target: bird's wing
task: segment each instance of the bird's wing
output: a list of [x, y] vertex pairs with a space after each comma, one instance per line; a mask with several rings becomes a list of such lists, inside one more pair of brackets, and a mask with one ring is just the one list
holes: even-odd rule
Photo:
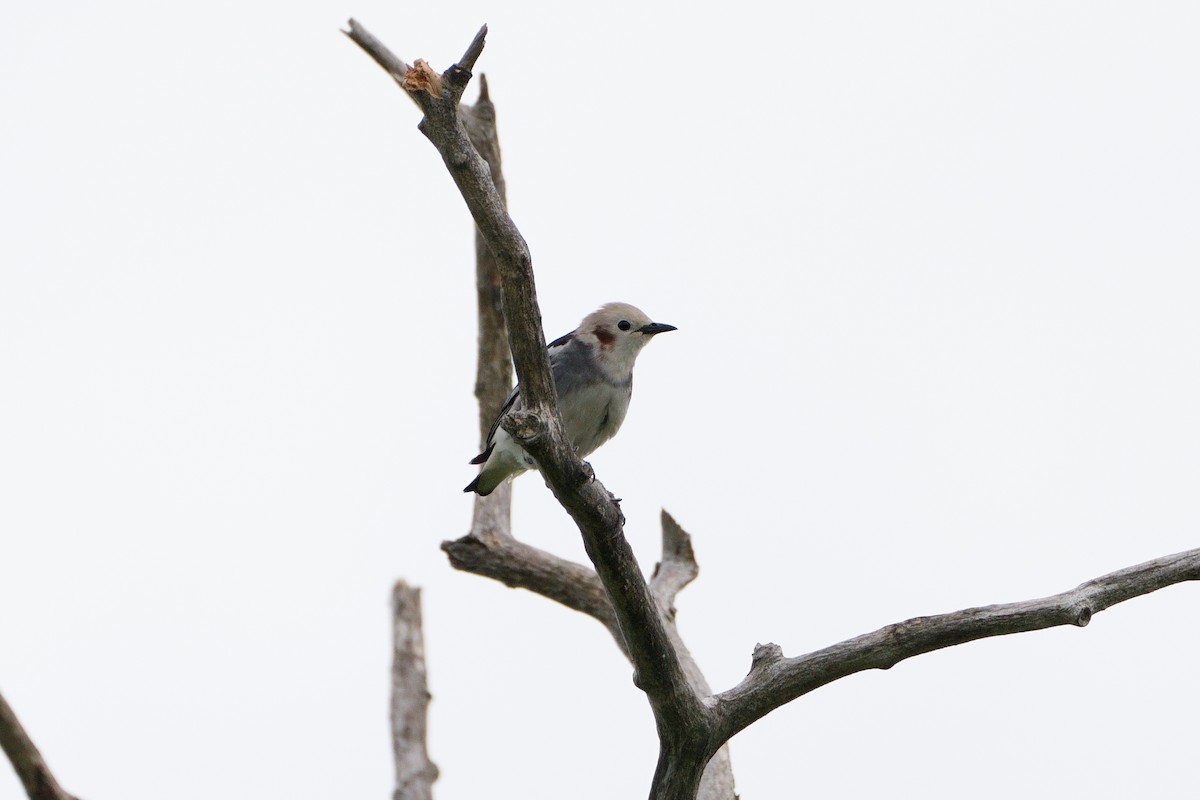
[[473, 464], [481, 464], [487, 461], [494, 447], [494, 438], [503, 417], [515, 404], [519, 397], [519, 386], [513, 388], [497, 415], [488, 433], [485, 450], [480, 454], [470, 461]]
[[[513, 409], [520, 396], [520, 387], [518, 383], [513, 389], [499, 411], [489, 431], [485, 451], [469, 463], [484, 463], [494, 447], [494, 438], [503, 416]], [[556, 339], [548, 345], [548, 350], [552, 359], [556, 352], [567, 345], [574, 338], [574, 331]]]

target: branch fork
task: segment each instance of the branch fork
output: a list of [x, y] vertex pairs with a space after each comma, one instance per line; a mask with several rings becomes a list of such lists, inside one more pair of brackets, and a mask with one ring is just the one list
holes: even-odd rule
[[[507, 485], [477, 502], [471, 534], [442, 546], [455, 566], [542, 594], [600, 620], [635, 667], [635, 682], [647, 695], [659, 732], [660, 756], [650, 794], [653, 800], [692, 800], [703, 785], [705, 800], [735, 798], [725, 741], [776, 708], [830, 682], [867, 669], [885, 669], [916, 655], [978, 639], [1062, 625], [1086, 626], [1094, 614], [1114, 604], [1183, 581], [1200, 580], [1200, 549], [1161, 558], [1090, 581], [1071, 591], [1045, 599], [970, 609], [904, 621], [805, 655], [787, 658], [777, 644], [756, 645], [747, 677], [728, 691], [713, 694], [675, 629], [674, 596], [699, 573], [689, 536], [663, 512], [663, 557], [647, 584], [625, 537], [619, 505], [564, 439], [543, 333], [528, 247], [504, 209], [497, 148], [489, 166], [476, 150], [495, 146], [493, 127], [489, 139], [467, 133], [479, 123], [494, 120], [485, 82], [478, 106], [484, 113], [465, 113], [459, 102], [484, 43], [486, 25], [476, 36], [459, 63], [442, 73], [439, 93], [433, 80], [407, 92], [425, 114], [418, 127], [439, 151], [477, 224], [477, 251], [493, 258], [494, 272], [479, 271], [481, 338], [480, 376], [484, 375], [484, 339], [504, 325], [526, 409], [500, 422], [538, 462], [547, 484], [578, 526], [595, 571], [520, 543], [509, 533]], [[351, 19], [349, 35], [401, 84], [410, 69]], [[482, 378], [476, 383], [486, 432], [486, 415], [503, 401], [484, 403]], [[500, 370], [496, 351], [492, 350], [487, 362]]]

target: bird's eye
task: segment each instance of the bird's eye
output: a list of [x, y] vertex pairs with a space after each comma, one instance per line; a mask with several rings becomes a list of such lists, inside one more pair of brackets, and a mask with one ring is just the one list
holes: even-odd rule
[[628, 331], [631, 327], [631, 323], [626, 320], [620, 320], [618, 323], [618, 328], [623, 331]]

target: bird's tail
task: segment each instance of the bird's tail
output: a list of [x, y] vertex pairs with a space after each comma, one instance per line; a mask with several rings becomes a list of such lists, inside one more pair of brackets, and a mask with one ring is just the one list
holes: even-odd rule
[[481, 479], [484, 473], [480, 472], [464, 489], [464, 493], [475, 492], [481, 496], [488, 496], [495, 487], [488, 488], [485, 490], [481, 488]]

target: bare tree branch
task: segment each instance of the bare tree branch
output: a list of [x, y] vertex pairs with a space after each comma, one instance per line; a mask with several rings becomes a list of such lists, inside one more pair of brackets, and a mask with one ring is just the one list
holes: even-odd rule
[[[475, 37], [460, 63], [451, 66], [439, 78], [417, 74], [414, 66], [399, 81], [425, 113], [418, 127], [436, 147], [466, 202], [479, 231], [494, 256], [501, 280], [503, 310], [525, 411], [506, 417], [502, 425], [520, 440], [534, 458], [555, 495], [580, 528], [587, 551], [610, 598], [619, 627], [635, 669], [635, 682], [646, 692], [657, 721], [662, 748], [653, 791], [667, 792], [661, 796], [694, 797], [700, 774], [695, 762], [704, 763], [713, 751], [708, 743], [705, 708], [690, 684], [622, 529], [624, 520], [617, 503], [574, 452], [563, 432], [542, 326], [528, 246], [508, 215], [485, 160], [476, 152], [459, 117], [458, 105], [482, 46], [486, 25]], [[355, 39], [361, 45], [368, 40], [361, 35]]]
[[[512, 364], [504, 322], [499, 271], [495, 259], [482, 234], [476, 229], [475, 234], [478, 331], [478, 347], [475, 392], [479, 407], [480, 447], [484, 447], [493, 421], [506, 400], [512, 384]], [[497, 129], [495, 107], [491, 100], [486, 75], [480, 75], [480, 96], [474, 106], [459, 103], [459, 114], [472, 144], [487, 164], [492, 182], [503, 206], [507, 208], [506, 189]]]
[[17, 718], [15, 712], [0, 694], [0, 744], [13, 766], [30, 800], [77, 800], [74, 796], [62, 789], [53, 775], [41, 754]]
[[579, 527], [595, 572], [514, 541], [506, 523], [481, 525], [479, 505], [470, 536], [443, 544], [454, 566], [537, 592], [590, 615], [606, 625], [635, 667], [635, 681], [646, 693], [657, 721], [661, 750], [650, 798], [688, 800], [696, 796], [701, 768], [708, 764], [704, 779], [705, 797], [734, 797], [725, 743], [736, 733], [774, 709], [832, 681], [866, 669], [886, 669], [906, 658], [973, 640], [1067, 624], [1086, 625], [1092, 615], [1116, 603], [1180, 582], [1200, 579], [1200, 549], [1166, 557], [1092, 580], [1069, 592], [1039, 600], [978, 608], [908, 620], [800, 657], [784, 658], [777, 644], [756, 646], [749, 675], [737, 686], [714, 697], [674, 626], [674, 597], [699, 574], [689, 536], [663, 512], [664, 557], [647, 585], [622, 532], [624, 521], [618, 504], [564, 441], [547, 360], [528, 249], [486, 177], [486, 169], [452, 110], [469, 78], [469, 66], [482, 48], [482, 30], [462, 61], [439, 77], [401, 81], [426, 114], [419, 127], [440, 152], [496, 262], [506, 325], [526, 410], [506, 416], [500, 423], [534, 456], [548, 485]]
[[486, 36], [488, 29], [485, 23], [478, 31], [462, 57], [456, 65], [470, 72], [474, 67], [475, 63], [481, 54], [484, 48]]
[[[509, 536], [477, 536], [473, 533], [442, 545], [456, 568], [494, 579], [512, 587], [525, 588], [595, 618], [606, 627], [623, 653], [629, 656], [606, 593], [593, 570], [523, 543]], [[689, 685], [701, 696], [709, 697], [712, 691], [675, 626], [675, 612], [672, 604], [677, 593], [698, 574], [689, 536], [668, 513], [663, 511], [663, 559], [657, 568], [651, 584], [667, 632], [670, 637]], [[722, 745], [704, 770], [697, 795], [698, 800], [733, 800], [735, 796], [733, 771], [727, 745]]]
[[348, 22], [348, 29], [342, 32], [354, 41], [400, 84], [410, 68], [408, 64], [394, 54], [355, 20], [351, 18]]
[[757, 645], [750, 672], [739, 685], [716, 696], [717, 731], [721, 740], [727, 739], [776, 708], [833, 681], [867, 669], [887, 669], [906, 658], [979, 639], [1066, 625], [1087, 626], [1093, 615], [1115, 604], [1185, 581], [1200, 580], [1200, 548], [1152, 560], [1086, 582], [1072, 590], [1046, 598], [962, 610], [950, 613], [907, 620], [802, 656], [785, 659], [778, 645]]
[[427, 714], [430, 697], [427, 685], [424, 649], [420, 589], [398, 580], [393, 589], [393, 654], [391, 716], [396, 782], [393, 800], [432, 800], [432, 785], [438, 776], [438, 769], [428, 756], [426, 744]]
[[622, 652], [627, 652], [610, 603], [602, 585], [592, 570], [509, 537], [481, 537], [470, 534], [457, 540], [443, 542], [442, 547], [455, 568], [497, 580], [511, 587], [527, 589], [598, 620], [613, 636]]
[[674, 519], [670, 514], [663, 510], [661, 514], [663, 558], [661, 562], [657, 565], [650, 584], [651, 592], [659, 606], [673, 620], [675, 615], [674, 600], [679, 591], [692, 582], [699, 575], [699, 569], [692, 546], [690, 537]]
[[[472, 67], [482, 49], [486, 25], [476, 36], [460, 63], [445, 71], [439, 81], [409, 74], [414, 71], [353, 19], [346, 34], [375, 59], [426, 113], [419, 127], [437, 147], [463, 195], [477, 225], [477, 299], [480, 333], [476, 394], [479, 399], [481, 441], [508, 393], [508, 351], [502, 344], [507, 338], [514, 350], [524, 349], [515, 357], [526, 408], [525, 422], [531, 424], [542, 447], [564, 461], [556, 468], [559, 480], [591, 490], [591, 501], [579, 504], [593, 516], [592, 530], [615, 536], [619, 557], [611, 562], [609, 573], [642, 593], [640, 615], [649, 621], [650, 637], [658, 642], [640, 649], [645, 656], [656, 652], [669, 663], [677, 694], [687, 700], [694, 714], [700, 703], [670, 641], [679, 637], [673, 629], [669, 637], [622, 531], [623, 517], [612, 498], [598, 483], [591, 484], [592, 473], [575, 455], [563, 438], [534, 289], [529, 250], [506, 212], [494, 113], [485, 78], [475, 107], [458, 104]], [[650, 658], [634, 658], [613, 608], [596, 573], [515, 540], [510, 531], [510, 487], [506, 484], [488, 497], [476, 498], [471, 533], [457, 541], [442, 543], [454, 566], [535, 591], [599, 619], [634, 664], [636, 675], [655, 702], [654, 686], [671, 687], [657, 678], [661, 667]], [[730, 788], [726, 794], [705, 794], [713, 800], [732, 798], [732, 776], [726, 756], [721, 766], [726, 774], [705, 782]], [[676, 731], [674, 739], [691, 729], [669, 721], [670, 704], [659, 703], [666, 711], [659, 728]], [[704, 680], [688, 654], [686, 670]], [[626, 614], [626, 626], [639, 614]], [[671, 692], [659, 690], [657, 697], [667, 697]]]
[[[678, 656], [688, 683], [699, 696], [707, 698], [713, 694], [711, 688], [678, 631], [674, 603], [676, 595], [699, 575], [699, 567], [695, 558], [690, 535], [664, 509], [661, 513], [663, 558], [656, 568], [649, 586], [664, 620], [664, 625]], [[731, 760], [727, 740], [721, 740], [717, 749], [704, 767], [696, 797], [700, 800], [735, 800], [736, 794]]]
[[481, 48], [484, 29], [476, 37], [460, 64], [454, 64], [441, 75], [440, 94], [409, 90], [425, 112], [418, 127], [437, 148], [495, 258], [501, 276], [503, 308], [525, 410], [504, 419], [505, 429], [518, 438], [536, 460], [559, 501], [579, 526], [587, 551], [611, 599], [619, 625], [635, 666], [635, 681], [646, 692], [657, 721], [663, 748], [655, 784], [683, 787], [678, 796], [694, 796], [699, 777], [675, 768], [681, 759], [709, 758], [708, 737], [695, 734], [705, 730], [706, 713], [699, 696], [691, 689], [634, 556], [622, 532], [623, 516], [615, 501], [573, 451], [563, 432], [541, 322], [529, 249], [507, 213], [484, 161], [474, 149], [458, 116], [457, 105], [470, 77], [470, 69]]
[[[477, 317], [478, 321], [477, 366], [475, 389], [479, 410], [480, 449], [484, 449], [492, 422], [506, 400], [512, 383], [512, 366], [503, 313], [500, 278], [496, 260], [480, 231], [475, 229]], [[486, 161], [492, 182], [503, 206], [507, 208], [506, 193], [494, 106], [490, 98], [486, 76], [480, 75], [480, 96], [474, 106], [459, 103], [459, 116], [474, 148]], [[471, 536], [499, 536], [511, 538], [511, 485], [504, 485], [486, 497], [474, 495], [475, 500]]]

